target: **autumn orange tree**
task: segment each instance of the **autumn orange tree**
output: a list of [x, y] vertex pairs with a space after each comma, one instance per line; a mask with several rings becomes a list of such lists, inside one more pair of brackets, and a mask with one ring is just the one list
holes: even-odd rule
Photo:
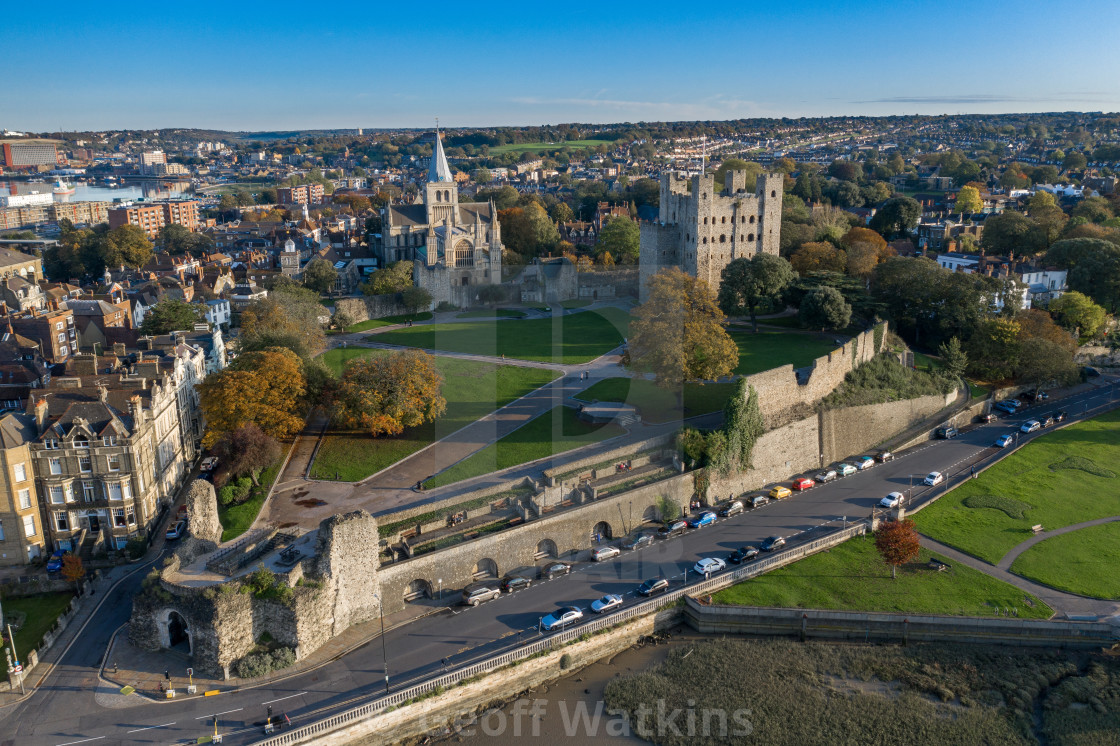
[[62, 576], [75, 584], [75, 590], [77, 593], [79, 581], [87, 574], [80, 557], [71, 553], [69, 553], [63, 556], [63, 563], [61, 571]]
[[875, 535], [876, 548], [886, 563], [891, 565], [892, 579], [896, 577], [896, 571], [898, 567], [914, 559], [918, 556], [920, 548], [920, 539], [913, 521], [909, 519], [899, 521], [884, 521], [880, 523]]
[[289, 349], [274, 347], [243, 354], [227, 369], [210, 375], [198, 386], [201, 406], [207, 425], [204, 443], [209, 448], [224, 434], [235, 430], [247, 423], [254, 423], [267, 435], [277, 439], [287, 438], [302, 428], [304, 423], [303, 410], [307, 384], [301, 359]]
[[380, 355], [354, 360], [347, 365], [337, 391], [337, 416], [344, 425], [369, 431], [371, 435], [398, 435], [406, 428], [433, 421], [446, 411], [446, 401], [441, 392], [443, 377], [436, 367], [434, 357], [419, 350], [404, 350], [385, 355]]
[[844, 272], [847, 261], [845, 252], [837, 248], [827, 241], [805, 243], [791, 256], [790, 262], [794, 270], [803, 276], [812, 271], [821, 271]]

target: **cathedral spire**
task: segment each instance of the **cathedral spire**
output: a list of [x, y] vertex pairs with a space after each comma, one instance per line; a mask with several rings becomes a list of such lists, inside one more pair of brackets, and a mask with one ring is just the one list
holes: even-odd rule
[[452, 182], [453, 178], [444, 152], [438, 128], [438, 118], [434, 146], [429, 168], [428, 179], [429, 182]]

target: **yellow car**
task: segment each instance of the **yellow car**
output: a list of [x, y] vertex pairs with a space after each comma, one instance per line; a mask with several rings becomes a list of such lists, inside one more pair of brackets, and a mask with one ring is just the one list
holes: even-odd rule
[[782, 486], [776, 486], [769, 491], [769, 496], [773, 499], [782, 499], [790, 496], [792, 493], [789, 488]]

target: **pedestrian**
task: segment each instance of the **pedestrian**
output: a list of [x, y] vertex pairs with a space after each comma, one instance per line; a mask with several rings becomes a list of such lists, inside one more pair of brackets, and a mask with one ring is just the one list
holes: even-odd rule
[[974, 479], [976, 478], [976, 470], [975, 466], [971, 466], [971, 478]]

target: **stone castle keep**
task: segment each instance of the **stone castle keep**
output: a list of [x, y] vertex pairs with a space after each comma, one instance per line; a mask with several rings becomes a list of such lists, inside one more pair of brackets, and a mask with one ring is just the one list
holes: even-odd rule
[[645, 302], [648, 279], [663, 267], [678, 267], [689, 275], [705, 280], [714, 292], [718, 291], [723, 268], [735, 258], [750, 258], [759, 253], [778, 255], [783, 195], [784, 176], [779, 173], [759, 174], [754, 192], [746, 191], [746, 171], [728, 171], [721, 193], [715, 191], [714, 176], [706, 174], [694, 176], [688, 180], [675, 173], [663, 173], [661, 177], [659, 221], [640, 225], [640, 300]]

